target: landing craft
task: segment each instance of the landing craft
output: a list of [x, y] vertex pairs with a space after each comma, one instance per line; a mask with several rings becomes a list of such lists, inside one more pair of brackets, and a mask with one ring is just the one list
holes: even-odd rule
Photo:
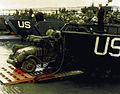
[[64, 22], [58, 20], [54, 21], [55, 20], [50, 20], [46, 19], [46, 21], [38, 21], [40, 22], [34, 21], [32, 20], [27, 18], [25, 19], [16, 19], [15, 17], [7, 16], [5, 19], [6, 24], [11, 33], [11, 34], [20, 35], [23, 37], [23, 38], [28, 36], [29, 35], [45, 35], [46, 31], [50, 28], [54, 28], [55, 30], [59, 30], [63, 27], [64, 23]]
[[[105, 75], [118, 74], [120, 73], [119, 69], [120, 65], [119, 61], [120, 53], [120, 35], [119, 29], [120, 31], [120, 26], [118, 25], [105, 25], [104, 30], [104, 32], [99, 32], [101, 31], [97, 30], [97, 25], [95, 24], [89, 24], [85, 25], [73, 25], [74, 29], [78, 29], [74, 31], [62, 31], [63, 38], [65, 39], [66, 59], [69, 55], [69, 58], [65, 60], [67, 61], [65, 62], [72, 62], [71, 64], [72, 68], [74, 66], [75, 69], [79, 69], [89, 74], [95, 73], [97, 76]], [[75, 66], [76, 65], [78, 66]]]
[[29, 20], [10, 20], [11, 25], [10, 23], [9, 25], [11, 28], [13, 32], [16, 32], [14, 33], [20, 35], [24, 37], [22, 34], [27, 35], [25, 36], [32, 35], [45, 35], [46, 32], [50, 27], [56, 29], [56, 30], [60, 30], [61, 28], [64, 24], [64, 22], [60, 21], [42, 21], [38, 22]]
[[[98, 32], [96, 31], [97, 30], [97, 25], [79, 25], [79, 24], [75, 24], [75, 23], [69, 23], [69, 24], [65, 24], [65, 26], [61, 29], [62, 31], [59, 31], [59, 32], [62, 35], [61, 40], [62, 42], [59, 42], [59, 46], [57, 46], [55, 47], [55, 46], [52, 47], [52, 45], [58, 45], [58, 44], [56, 44], [55, 40], [57, 39], [57, 43], [59, 40], [57, 37], [54, 41], [54, 38], [52, 39], [52, 41], [51, 41], [51, 38], [48, 37], [49, 35], [46, 35], [47, 37], [45, 37], [43, 36], [41, 37], [40, 36], [39, 37], [37, 36], [35, 38], [33, 38], [35, 40], [36, 39], [37, 40], [37, 38], [40, 39], [41, 41], [39, 41], [40, 43], [38, 43], [39, 45], [38, 47], [41, 47], [42, 46], [44, 48], [43, 45], [40, 44], [44, 43], [44, 42], [49, 42], [45, 45], [48, 46], [47, 44], [51, 44], [51, 47], [49, 47], [47, 48], [45, 47], [46, 49], [48, 49], [52, 47], [54, 51], [56, 49], [58, 50], [62, 49], [62, 52], [64, 50], [65, 60], [64, 60], [64, 63], [65, 63], [64, 69], [69, 69], [69, 68], [73, 70], [82, 70], [82, 71], [85, 71], [86, 73], [92, 73], [92, 72], [96, 72], [99, 71], [100, 73], [105, 73], [106, 71], [112, 71], [112, 72], [117, 71], [116, 73], [120, 71], [117, 71], [117, 68], [116, 68], [119, 64], [118, 62], [119, 60], [120, 53], [119, 53], [120, 47], [120, 35], [118, 34], [119, 33], [118, 30], [119, 30], [119, 26], [109, 26], [107, 25], [105, 26], [105, 30], [106, 32]], [[59, 55], [60, 53], [54, 53], [54, 54]], [[60, 45], [62, 45], [63, 46], [64, 45], [64, 47], [60, 48], [61, 47]], [[57, 30], [54, 30], [49, 32], [53, 32]], [[37, 44], [37, 42], [34, 41], [35, 42], [35, 46]], [[54, 43], [55, 42], [55, 44], [51, 44], [51, 42]], [[53, 35], [53, 34], [50, 33], [47, 33]], [[110, 32], [112, 28], [112, 32]], [[69, 65], [69, 66], [66, 66], [66, 65]], [[14, 53], [15, 54], [15, 52]]]
[[[44, 68], [43, 69], [42, 71], [43, 75], [42, 76], [41, 72], [34, 76], [32, 77], [40, 81], [53, 78], [58, 74], [63, 75], [61, 76], [56, 76], [59, 77], [63, 77], [64, 74], [60, 73], [63, 72], [67, 74], [65, 75], [69, 75], [65, 72], [74, 71], [71, 75], [84, 73], [85, 74], [90, 75], [94, 75], [93, 74], [98, 77], [104, 76], [108, 76], [112, 74], [117, 74], [117, 76], [120, 72], [119, 69], [120, 65], [119, 61], [120, 53], [120, 37], [119, 32], [120, 26], [118, 25], [104, 25], [104, 32], [100, 32], [98, 29], [98, 25], [96, 24], [85, 24], [81, 25], [74, 23], [69, 23], [64, 25], [61, 29], [61, 31], [53, 30], [49, 31], [53, 33], [48, 33], [47, 35], [41, 36], [27, 36], [30, 38], [27, 38], [31, 44], [26, 46], [23, 45], [19, 47], [19, 45], [14, 48], [12, 53], [14, 54], [10, 55], [10, 60], [8, 60], [8, 63], [10, 63], [16, 67], [19, 68], [28, 73], [34, 73], [38, 64], [40, 64], [40, 67]], [[27, 22], [19, 22], [19, 24], [18, 24], [20, 28], [27, 28], [27, 29], [31, 27], [29, 22], [25, 21]], [[41, 78], [44, 74], [45, 77]], [[32, 53], [28, 51], [32, 51], [33, 55]], [[50, 70], [51, 71], [53, 72], [51, 74]], [[61, 38], [58, 37], [62, 36], [61, 37]], [[56, 33], [59, 32], [58, 34]], [[47, 73], [48, 75], [45, 74]]]
[[[85, 24], [81, 25], [74, 23], [67, 23], [69, 24], [65, 24], [62, 28], [61, 31], [59, 31], [51, 29], [47, 31], [46, 35], [39, 36], [37, 35], [29, 35], [26, 40], [31, 44], [27, 45], [17, 45], [13, 47], [13, 53], [8, 57], [10, 58], [6, 61], [11, 64], [16, 68], [13, 68], [15, 72], [16, 70], [21, 71], [21, 75], [25, 73], [29, 73], [27, 74], [28, 76], [28, 80], [34, 80], [41, 81], [56, 78], [75, 75], [83, 74], [90, 75], [98, 77], [104, 77], [109, 76], [115, 74], [119, 75], [120, 71], [119, 70], [120, 65], [119, 61], [120, 53], [120, 37], [119, 32], [120, 26], [118, 25], [105, 25], [104, 30], [104, 32], [102, 32], [98, 31], [97, 26], [99, 25], [95, 24]], [[9, 84], [13, 84], [26, 81], [26, 78], [25, 80], [6, 82]], [[29, 75], [33, 74], [30, 77]], [[22, 25], [25, 26], [26, 24]], [[14, 72], [17, 74], [19, 73]]]

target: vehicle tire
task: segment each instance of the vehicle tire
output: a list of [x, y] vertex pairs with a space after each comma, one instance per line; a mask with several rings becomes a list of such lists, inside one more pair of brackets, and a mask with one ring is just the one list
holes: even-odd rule
[[30, 59], [25, 60], [23, 61], [21, 69], [25, 72], [30, 73], [34, 72], [36, 68], [37, 63], [36, 62], [35, 60], [30, 58]]

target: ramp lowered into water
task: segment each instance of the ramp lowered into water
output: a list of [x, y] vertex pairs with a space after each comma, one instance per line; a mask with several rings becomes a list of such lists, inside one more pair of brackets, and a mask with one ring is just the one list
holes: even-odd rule
[[46, 80], [52, 79], [59, 78], [63, 77], [76, 75], [83, 74], [83, 72], [81, 71], [72, 71], [64, 72], [60, 72], [53, 74], [50, 73], [52, 72], [48, 72], [36, 74], [30, 74], [26, 73], [19, 69], [14, 67], [14, 66], [7, 64], [9, 65], [1, 66], [0, 67], [0, 80], [3, 84], [8, 85], [16, 84], [21, 83], [25, 83], [26, 81], [26, 83], [30, 82], [34, 82], [35, 81], [40, 82]]
[[4, 66], [0, 67], [0, 80], [2, 83], [7, 85], [20, 83], [27, 82], [35, 81], [34, 80], [35, 77], [29, 74], [22, 71], [21, 70], [9, 65]]

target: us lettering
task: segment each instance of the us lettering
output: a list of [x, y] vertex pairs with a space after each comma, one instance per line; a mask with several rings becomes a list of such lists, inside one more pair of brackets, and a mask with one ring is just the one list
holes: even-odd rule
[[[102, 45], [105, 45], [104, 48], [103, 52], [100, 52], [98, 51], [100, 38], [98, 35], [96, 38], [95, 44], [94, 53], [97, 55], [104, 55], [109, 54], [111, 56], [115, 57], [119, 57], [120, 55], [120, 46], [116, 46], [115, 43], [116, 42], [120, 42], [120, 38], [114, 38], [111, 40], [111, 44], [110, 41], [110, 37], [107, 37], [106, 40], [105, 44]], [[108, 47], [110, 43], [110, 47], [113, 49], [119, 50], [118, 51], [117, 55], [116, 53], [108, 52]]]
[[30, 22], [28, 21], [18, 21], [18, 27], [21, 28], [31, 28]]

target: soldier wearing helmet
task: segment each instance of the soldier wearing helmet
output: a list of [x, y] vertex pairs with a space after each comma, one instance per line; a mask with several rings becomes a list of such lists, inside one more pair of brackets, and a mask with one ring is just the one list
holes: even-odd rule
[[99, 31], [104, 31], [104, 16], [105, 10], [102, 6], [102, 4], [99, 4], [99, 9], [97, 17], [98, 17], [98, 27]]

